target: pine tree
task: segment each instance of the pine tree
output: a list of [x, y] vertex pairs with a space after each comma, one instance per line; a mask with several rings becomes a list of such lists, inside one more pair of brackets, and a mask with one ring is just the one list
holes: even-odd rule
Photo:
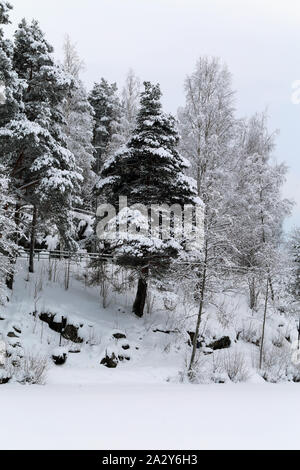
[[12, 63], [13, 45], [10, 41], [5, 39], [1, 25], [9, 24], [9, 12], [12, 8], [9, 3], [0, 0], [0, 82], [4, 88], [3, 90], [4, 96], [4, 103], [1, 104], [0, 109], [0, 128], [4, 127], [10, 120], [15, 119], [18, 114], [22, 109], [22, 93], [25, 85], [18, 77], [16, 73], [13, 69]]
[[[0, 1], [0, 83], [2, 87], [2, 91], [3, 99], [0, 104], [0, 162], [1, 194], [2, 196], [1, 203], [2, 237], [0, 241], [1, 251], [6, 253], [7, 258], [2, 260], [3, 266], [3, 270], [6, 274], [6, 283], [8, 288], [12, 290], [14, 277], [14, 268], [16, 257], [16, 250], [18, 238], [18, 228], [13, 229], [14, 223], [18, 224], [20, 213], [20, 209], [16, 192], [12, 191], [10, 178], [11, 168], [11, 154], [14, 150], [22, 137], [18, 129], [17, 123], [22, 124], [26, 123], [26, 118], [23, 113], [24, 107], [23, 108], [22, 96], [25, 86], [24, 82], [18, 78], [17, 74], [13, 69], [12, 61], [13, 51], [13, 45], [11, 41], [4, 38], [4, 34], [1, 25], [9, 24], [9, 13], [12, 7], [6, 2]], [[10, 122], [16, 122], [16, 127], [15, 132], [11, 132], [10, 127]], [[10, 198], [6, 202], [4, 195]]]
[[67, 247], [74, 247], [70, 210], [82, 178], [73, 155], [66, 147], [66, 138], [63, 131], [64, 120], [61, 105], [73, 81], [54, 63], [52, 55], [53, 50], [46, 40], [36, 20], [28, 25], [24, 19], [15, 34], [15, 45], [13, 63], [19, 77], [26, 82], [27, 87], [23, 94], [23, 99], [27, 121], [11, 121], [6, 134], [7, 141], [5, 149], [8, 149], [11, 135], [17, 134], [19, 138], [15, 148], [10, 150], [10, 164], [12, 168], [13, 183], [23, 201], [33, 206], [30, 253], [30, 271], [33, 272], [33, 254], [35, 242], [36, 223], [39, 217], [46, 218], [56, 225], [60, 233], [62, 243]]
[[0, 167], [0, 231], [1, 235], [0, 240], [0, 254], [1, 258], [0, 269], [0, 304], [6, 303], [7, 295], [7, 287], [12, 288], [12, 284], [8, 283], [8, 280], [13, 279], [14, 269], [14, 263], [11, 261], [15, 259], [17, 251], [17, 244], [15, 243], [16, 235], [19, 230], [15, 222], [15, 201], [10, 192], [10, 183], [7, 171], [1, 164]]
[[93, 144], [96, 151], [96, 164], [94, 169], [97, 175], [99, 175], [104, 163], [108, 157], [112, 155], [119, 145], [122, 140], [120, 132], [121, 107], [119, 98], [117, 94], [117, 87], [116, 83], [109, 84], [103, 77], [99, 83], [95, 83], [93, 88], [89, 95], [89, 101], [94, 111], [94, 133]]
[[[138, 210], [141, 204], [149, 209], [151, 205], [160, 205], [167, 204], [168, 206], [200, 203], [196, 196], [196, 190], [195, 181], [183, 175], [188, 163], [180, 155], [177, 150], [178, 138], [174, 117], [163, 114], [160, 100], [161, 94], [159, 85], [153, 85], [148, 82], [144, 82], [145, 89], [141, 96], [141, 106], [137, 119], [137, 125], [130, 142], [105, 163], [98, 188], [109, 203], [118, 208], [120, 196], [126, 196], [130, 205], [135, 204], [135, 209], [124, 209], [119, 216], [119, 224], [125, 217], [125, 225], [129, 218], [133, 224], [140, 228], [147, 226], [149, 213], [143, 214]], [[174, 238], [164, 239], [157, 234], [151, 237], [146, 229], [142, 236], [139, 231], [131, 236], [119, 237], [116, 243], [112, 242], [110, 246], [114, 253], [116, 262], [136, 270], [139, 276], [138, 289], [133, 308], [134, 313], [139, 316], [143, 315], [144, 308], [147, 292], [147, 279], [150, 274], [154, 277], [161, 277], [170, 265], [171, 258], [177, 258], [184, 249], [184, 241], [178, 240]]]

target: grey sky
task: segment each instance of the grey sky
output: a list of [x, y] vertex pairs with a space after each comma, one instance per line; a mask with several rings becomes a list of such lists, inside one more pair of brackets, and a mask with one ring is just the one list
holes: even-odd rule
[[284, 195], [293, 198], [298, 204], [288, 225], [300, 224], [300, 106], [291, 103], [292, 82], [300, 78], [300, 0], [103, 0], [10, 0], [14, 6], [13, 29], [22, 17], [38, 19], [48, 39], [55, 46], [57, 58], [61, 56], [61, 48], [64, 36], [67, 32], [76, 45], [87, 66], [83, 78], [89, 87], [102, 76], [121, 85], [130, 66], [143, 79], [159, 81], [163, 89], [165, 109], [174, 112], [184, 102], [183, 85], [185, 76], [193, 70], [197, 58], [201, 55], [215, 55], [221, 57], [228, 65], [233, 75], [233, 86], [237, 91], [236, 104], [239, 117], [267, 109], [270, 116], [270, 129], [280, 129], [275, 156], [278, 161], [286, 161], [290, 168], [288, 181], [284, 189]]

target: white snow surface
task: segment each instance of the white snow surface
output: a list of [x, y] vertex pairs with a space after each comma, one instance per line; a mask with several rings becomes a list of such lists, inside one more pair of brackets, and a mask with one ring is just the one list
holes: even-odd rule
[[[246, 383], [204, 384], [179, 383], [178, 378], [190, 349], [185, 339], [174, 340], [174, 336], [154, 330], [174, 328], [174, 312], [156, 311], [140, 320], [131, 313], [132, 298], [130, 294], [110, 294], [108, 308], [102, 308], [99, 287], [88, 287], [79, 276], [85, 269], [72, 264], [69, 291], [64, 290], [64, 262], [58, 262], [56, 268], [56, 280], [49, 281], [49, 261], [36, 262], [36, 275], [28, 275], [26, 261], [20, 261], [13, 294], [8, 306], [0, 311], [0, 331], [9, 348], [17, 341], [25, 352], [38, 353], [48, 358], [49, 368], [45, 385], [22, 385], [13, 380], [0, 387], [1, 419], [0, 436], [0, 449], [186, 449], [299, 449], [300, 445], [296, 426], [300, 417], [299, 383], [266, 383], [253, 369]], [[63, 340], [61, 347], [69, 352], [67, 362], [62, 366], [55, 366], [50, 357], [59, 346], [59, 334], [50, 330], [47, 324], [32, 315], [33, 311], [55, 313], [58, 320], [63, 315], [74, 325], [79, 327], [79, 335], [84, 338], [84, 344], [76, 344]], [[117, 369], [109, 369], [99, 363], [110, 351], [130, 357], [130, 361], [119, 362]], [[213, 328], [216, 336], [226, 333], [234, 339], [236, 332], [217, 325], [215, 319], [206, 329]], [[244, 353], [258, 349], [255, 345], [240, 341], [230, 349], [240, 347]], [[283, 318], [275, 316], [267, 322], [274, 325], [274, 330], [269, 328], [271, 336], [277, 332], [278, 323], [284, 323]], [[126, 339], [114, 339], [113, 333], [125, 333]], [[240, 298], [239, 311], [248, 311]], [[8, 331], [15, 331], [17, 338], [5, 336]], [[19, 346], [10, 350], [19, 351]], [[121, 348], [129, 345], [129, 350]]]
[[299, 388], [296, 384], [276, 384], [203, 385], [153, 384], [145, 383], [142, 375], [136, 378], [136, 383], [125, 383], [116, 379], [112, 372], [100, 383], [71, 384], [65, 385], [53, 380], [47, 386], [7, 386], [0, 389], [1, 412], [0, 449], [95, 449], [99, 450], [132, 449], [299, 449], [298, 423], [300, 415]]

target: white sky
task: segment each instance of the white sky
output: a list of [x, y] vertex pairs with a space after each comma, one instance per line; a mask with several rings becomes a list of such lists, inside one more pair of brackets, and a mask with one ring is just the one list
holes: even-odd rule
[[292, 82], [300, 79], [300, 0], [42, 0], [10, 0], [14, 7], [10, 32], [22, 17], [37, 19], [46, 33], [48, 41], [55, 47], [57, 57], [61, 57], [61, 51], [64, 35], [68, 32], [73, 42], [77, 43], [78, 50], [87, 65], [83, 78], [89, 87], [102, 76], [121, 85], [130, 66], [142, 79], [160, 82], [164, 96], [164, 103], [166, 110], [173, 112], [184, 102], [183, 85], [185, 76], [193, 70], [197, 58], [201, 55], [215, 55], [221, 57], [228, 65], [233, 75], [233, 85], [237, 93], [236, 103], [238, 116], [250, 115], [267, 107], [270, 117], [270, 129], [281, 129], [277, 142], [276, 157], [278, 161], [286, 161], [290, 168], [288, 180], [284, 190], [284, 195], [294, 199], [298, 204], [288, 225], [300, 224], [300, 106], [291, 103]]

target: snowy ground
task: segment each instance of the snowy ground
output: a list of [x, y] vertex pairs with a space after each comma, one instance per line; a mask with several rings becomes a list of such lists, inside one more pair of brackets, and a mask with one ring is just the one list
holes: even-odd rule
[[148, 384], [126, 384], [118, 382], [89, 385], [55, 385], [25, 387], [12, 385], [0, 388], [1, 418], [0, 443], [1, 449], [154, 449], [300, 449], [298, 426], [300, 415], [299, 386], [295, 384], [275, 384], [206, 385]]
[[[64, 265], [59, 266], [55, 281], [49, 279], [49, 264], [37, 263], [37, 273], [28, 277], [26, 264], [21, 262], [10, 302], [0, 314], [1, 334], [11, 352], [23, 354], [33, 352], [47, 357], [49, 367], [46, 385], [22, 386], [12, 379], [10, 383], [0, 386], [1, 420], [0, 449], [237, 449], [300, 449], [296, 424], [300, 417], [299, 383], [267, 384], [253, 369], [247, 383], [235, 384], [231, 383], [204, 385], [180, 384], [178, 378], [190, 349], [184, 336], [161, 333], [157, 329], [174, 329], [175, 312], [156, 311], [142, 319], [136, 318], [131, 312], [130, 306], [132, 299], [114, 293], [107, 309], [102, 308], [98, 288], [88, 287], [78, 276], [78, 271], [74, 266], [69, 291], [64, 290]], [[35, 311], [56, 313], [59, 319], [63, 314], [75, 325], [80, 326], [80, 335], [85, 339], [81, 345], [75, 345], [81, 352], [76, 354], [70, 353], [66, 364], [59, 367], [52, 364], [51, 355], [61, 338], [36, 316], [31, 315]], [[126, 352], [131, 360], [120, 362], [116, 369], [108, 369], [99, 363], [108, 350], [121, 351], [125, 342], [131, 346]], [[233, 341], [232, 348], [239, 346], [251, 357], [251, 351], [258, 347], [244, 341], [234, 342], [236, 332], [229, 329]], [[280, 329], [268, 330], [278, 338], [278, 331], [283, 331], [282, 338], [288, 335], [284, 318], [274, 316], [273, 324], [281, 323]], [[237, 310], [241, 323], [248, 318], [247, 308], [240, 304]], [[127, 339], [117, 340], [112, 337], [114, 331], [123, 331]], [[220, 335], [224, 330], [214, 319], [213, 331]], [[74, 347], [73, 343], [64, 340], [63, 345], [69, 350]], [[17, 336], [9, 337], [7, 332], [14, 332]]]

